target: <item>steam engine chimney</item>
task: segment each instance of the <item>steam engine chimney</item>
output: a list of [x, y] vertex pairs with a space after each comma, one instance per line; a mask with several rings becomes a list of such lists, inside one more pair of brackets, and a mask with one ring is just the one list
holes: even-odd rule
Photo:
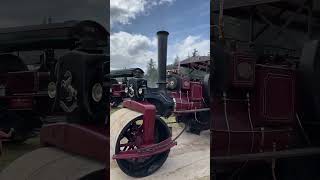
[[159, 31], [158, 33], [157, 31], [158, 41], [158, 81], [159, 89], [164, 92], [166, 92], [166, 73], [167, 55], [167, 45], [168, 37], [169, 33], [166, 31]]

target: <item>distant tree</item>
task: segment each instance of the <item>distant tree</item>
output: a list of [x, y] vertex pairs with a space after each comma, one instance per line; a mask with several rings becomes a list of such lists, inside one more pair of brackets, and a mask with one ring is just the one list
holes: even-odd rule
[[177, 55], [174, 60], [174, 64], [172, 64], [176, 67], [178, 67], [180, 62], [180, 59]]
[[196, 49], [194, 49], [192, 53], [192, 57], [194, 57], [198, 56], [198, 50]]
[[155, 63], [153, 59], [150, 59], [150, 60], [147, 65], [147, 71], [145, 77], [147, 80], [149, 88], [150, 87], [156, 87], [157, 85], [158, 74], [157, 70], [155, 66]]

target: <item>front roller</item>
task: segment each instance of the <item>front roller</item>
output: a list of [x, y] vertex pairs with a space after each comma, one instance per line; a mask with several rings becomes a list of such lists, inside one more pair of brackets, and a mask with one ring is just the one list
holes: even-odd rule
[[78, 180], [101, 179], [106, 179], [106, 175], [105, 164], [80, 156], [64, 152], [55, 148], [41, 148], [24, 155], [19, 158], [12, 163], [0, 173], [0, 179], [3, 180], [61, 180], [65, 179], [72, 180]]
[[[171, 131], [164, 121], [159, 117], [157, 117], [143, 108], [137, 108], [133, 110], [135, 108], [124, 108], [112, 113], [110, 121], [110, 147], [112, 158], [116, 160], [118, 165], [123, 172], [130, 176], [137, 177], [145, 177], [157, 171], [163, 164], [166, 160], [170, 151], [170, 148], [177, 144], [171, 140]], [[146, 137], [146, 134], [150, 133], [151, 132], [153, 133]], [[129, 105], [125, 101], [124, 106]], [[140, 107], [144, 107], [144, 105], [140, 103]], [[137, 103], [135, 107], [139, 106]], [[153, 126], [153, 129], [149, 128]]]

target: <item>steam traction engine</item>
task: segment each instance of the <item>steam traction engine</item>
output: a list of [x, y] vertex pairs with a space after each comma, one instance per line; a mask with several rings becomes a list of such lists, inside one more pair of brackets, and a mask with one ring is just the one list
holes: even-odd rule
[[[108, 175], [108, 159], [109, 155], [108, 140], [108, 91], [109, 86], [107, 74], [109, 73], [109, 61], [108, 42], [109, 34], [103, 26], [93, 21], [68, 21], [68, 22], [12, 28], [6, 29], [6, 33], [0, 34], [0, 48], [9, 54], [2, 55], [1, 62], [6, 62], [7, 73], [4, 74], [5, 93], [1, 97], [1, 101], [13, 117], [20, 116], [20, 112], [25, 112], [36, 115], [41, 115], [43, 124], [40, 133], [40, 140], [43, 147], [24, 155], [12, 163], [0, 173], [0, 179], [6, 180], [17, 179], [66, 179], [105, 179]], [[10, 52], [15, 52], [19, 55], [24, 51], [32, 51], [29, 55], [38, 51], [44, 51], [39, 68], [34, 70], [21, 69], [22, 63], [20, 57]], [[32, 116], [22, 116], [28, 122], [24, 124], [32, 123]], [[16, 62], [20, 62], [20, 66], [16, 63], [15, 66], [9, 66]], [[0, 122], [9, 121], [13, 118], [5, 119]]]
[[[133, 68], [129, 69], [117, 70], [112, 70], [110, 73], [111, 82], [110, 95], [110, 103], [112, 107], [117, 107], [122, 103], [124, 98], [127, 98], [128, 88], [129, 87], [126, 87], [128, 81], [127, 78], [133, 78], [131, 77], [138, 78], [142, 78], [144, 73], [142, 69], [138, 68]], [[120, 77], [121, 81], [117, 81]]]
[[[36, 128], [40, 128], [43, 122], [49, 119], [54, 120], [61, 113], [72, 113], [75, 111], [82, 112], [85, 117], [92, 118], [96, 111], [101, 111], [101, 107], [97, 102], [101, 99], [100, 95], [94, 95], [102, 88], [99, 84], [102, 70], [95, 63], [104, 59], [101, 55], [97, 60], [92, 60], [93, 64], [86, 64], [98, 69], [96, 73], [87, 74], [87, 78], [93, 78], [90, 80], [65, 70], [67, 62], [72, 65], [71, 59], [79, 58], [88, 59], [92, 58], [94, 54], [98, 54], [103, 45], [100, 41], [98, 50], [90, 49], [90, 44], [102, 38], [107, 38], [104, 28], [91, 21], [68, 21], [63, 23], [58, 23], [10, 28], [5, 28], [0, 30], [0, 109], [0, 130], [7, 132], [12, 128], [15, 129], [12, 138], [16, 140], [23, 140], [29, 137], [30, 133]], [[85, 91], [76, 90], [72, 84], [73, 83], [80, 80], [80, 77], [87, 81], [83, 83], [90, 83]], [[80, 60], [73, 62], [79, 66], [77, 71], [83, 71], [79, 64]], [[63, 87], [61, 91], [56, 90], [57, 85]], [[59, 75], [59, 70], [66, 71], [63, 75]], [[56, 95], [61, 96], [61, 100], [56, 99]], [[93, 94], [81, 96], [88, 92]], [[76, 104], [81, 101], [86, 103]], [[84, 86], [81, 83], [76, 86]]]
[[[194, 56], [180, 62], [180, 67], [186, 68], [187, 70], [191, 72], [186, 75], [182, 74], [179, 69], [175, 72], [168, 73], [167, 78], [167, 88], [170, 95], [173, 99], [175, 103], [174, 110], [175, 115], [177, 121], [185, 123], [188, 132], [200, 134], [200, 132], [209, 128], [210, 117], [209, 106], [209, 101], [210, 97], [209, 92], [210, 92], [209, 81], [210, 73], [209, 75], [210, 60], [208, 56]], [[192, 72], [196, 70], [199, 74], [198, 77], [192, 77]]]
[[[161, 117], [168, 117], [172, 114], [177, 114], [179, 120], [184, 122], [191, 128], [191, 122], [195, 122], [194, 118], [203, 118], [199, 114], [209, 110], [204, 108], [203, 85], [201, 82], [195, 82], [191, 81], [187, 78], [183, 78], [175, 74], [167, 75], [166, 67], [167, 57], [167, 38], [169, 33], [165, 31], [161, 31], [157, 33], [158, 37], [158, 71], [159, 73], [158, 88], [148, 88], [146, 79], [134, 77], [128, 80], [126, 84], [126, 92], [129, 99], [123, 101], [123, 108], [111, 114], [110, 125], [110, 142], [111, 158], [116, 160], [121, 170], [128, 175], [136, 177], [143, 177], [151, 174], [161, 167], [167, 158], [171, 148], [176, 145], [176, 138], [172, 139], [171, 131], [165, 122]], [[209, 127], [204, 125], [210, 120], [204, 117], [203, 124], [194, 128], [199, 132]]]
[[[278, 179], [319, 179], [319, 174], [316, 168], [320, 151], [317, 147], [319, 127], [317, 114], [318, 110], [317, 100], [318, 86], [313, 84], [318, 78], [318, 65], [319, 41], [311, 39], [312, 4], [317, 5], [310, 1], [303, 2], [279, 0], [273, 1], [252, 1], [240, 2], [231, 0], [221, 1], [217, 0], [212, 3], [212, 35], [211, 50], [212, 55], [211, 112], [211, 163], [212, 175], [217, 179]], [[283, 41], [284, 31], [292, 36]], [[300, 28], [304, 26], [308, 27], [308, 35]], [[302, 20], [304, 16], [308, 16], [308, 23]], [[249, 32], [249, 41], [247, 36], [243, 36], [243, 32]], [[288, 43], [292, 40], [299, 43]], [[303, 9], [309, 9], [307, 14]], [[278, 22], [282, 22], [279, 29]], [[305, 38], [310, 38], [306, 43]], [[237, 28], [233, 22], [237, 22]]]

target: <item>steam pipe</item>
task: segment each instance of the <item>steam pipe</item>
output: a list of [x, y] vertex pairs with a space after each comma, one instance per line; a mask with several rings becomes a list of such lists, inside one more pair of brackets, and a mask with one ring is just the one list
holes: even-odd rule
[[166, 92], [166, 83], [167, 85], [166, 78], [166, 73], [167, 55], [167, 45], [168, 37], [169, 33], [166, 31], [159, 31], [158, 33], [157, 31], [158, 41], [158, 83], [159, 89], [164, 92]]

